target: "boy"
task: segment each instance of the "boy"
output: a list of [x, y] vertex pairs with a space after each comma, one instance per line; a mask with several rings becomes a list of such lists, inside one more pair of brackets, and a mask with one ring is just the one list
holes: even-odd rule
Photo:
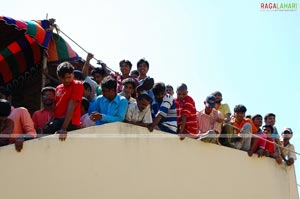
[[151, 123], [152, 123], [152, 119], [150, 109], [150, 105], [152, 101], [151, 97], [144, 93], [143, 93], [138, 96], [137, 102], [131, 103], [129, 104], [125, 119], [125, 122], [141, 126], [146, 127]]
[[279, 164], [283, 163], [282, 162], [282, 160], [278, 153], [275, 149], [275, 145], [274, 140], [272, 136], [274, 130], [272, 125], [264, 125], [263, 128], [263, 134], [264, 132], [267, 136], [267, 140], [266, 142], [265, 153], [264, 151], [265, 156], [275, 158], [276, 162]]
[[68, 62], [64, 62], [57, 66], [57, 75], [62, 84], [58, 85], [56, 89], [56, 94], [55, 98], [56, 104], [54, 117], [56, 118], [44, 129], [44, 134], [52, 134], [57, 131], [59, 134], [59, 138], [62, 142], [67, 138], [67, 131], [75, 130], [80, 128], [80, 119], [81, 115], [80, 110], [81, 102], [84, 92], [84, 88], [81, 81], [74, 80], [74, 67]]
[[[175, 100], [177, 111], [178, 132], [180, 135], [185, 134], [187, 134], [193, 137], [197, 135], [198, 133], [198, 127], [196, 113], [196, 109], [194, 100], [189, 96], [188, 95], [187, 85], [183, 83], [177, 87], [177, 97]], [[181, 137], [182, 140], [185, 137]]]

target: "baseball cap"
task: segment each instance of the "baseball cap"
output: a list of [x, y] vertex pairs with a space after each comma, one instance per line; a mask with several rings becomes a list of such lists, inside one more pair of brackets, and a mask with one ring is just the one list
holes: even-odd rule
[[215, 96], [211, 95], [209, 95], [208, 97], [207, 95], [206, 102], [206, 106], [212, 108], [216, 107], [215, 106], [216, 100]]
[[293, 134], [293, 132], [291, 128], [285, 128], [283, 131], [284, 134], [286, 131], [290, 132], [290, 134]]

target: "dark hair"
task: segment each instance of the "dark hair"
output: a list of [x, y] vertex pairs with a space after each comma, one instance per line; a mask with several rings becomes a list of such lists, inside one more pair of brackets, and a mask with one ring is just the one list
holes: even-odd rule
[[137, 64], [137, 68], [139, 68], [142, 63], [145, 63], [146, 64], [148, 69], [149, 69], [149, 63], [146, 59], [145, 61], [145, 58], [141, 59], [140, 59]]
[[177, 90], [187, 90], [188, 89], [186, 84], [182, 83], [177, 87]]
[[166, 88], [164, 83], [162, 82], [157, 82], [159, 83], [155, 83], [152, 90], [154, 95], [161, 94], [159, 93], [165, 92]]
[[55, 88], [50, 86], [49, 86], [42, 88], [41, 91], [42, 96], [44, 93], [44, 92], [48, 91], [52, 91], [55, 95]]
[[105, 77], [102, 81], [101, 84], [101, 86], [102, 88], [113, 89], [116, 91], [117, 83], [115, 79], [110, 76]]
[[150, 102], [150, 105], [152, 103], [152, 99], [148, 94], [144, 93], [143, 93], [139, 95], [137, 100], [140, 101], [144, 99], [149, 102]]
[[84, 80], [83, 73], [79, 70], [74, 70], [74, 78], [78, 80]]
[[74, 68], [72, 64], [68, 62], [64, 62], [60, 64], [59, 64], [57, 68], [57, 73], [59, 77], [64, 78], [65, 74], [70, 73], [68, 74], [72, 74], [74, 72]]
[[6, 96], [7, 97], [12, 96], [12, 94], [11, 90], [5, 87], [1, 87], [3, 88], [0, 88], [0, 93]]
[[234, 107], [234, 112], [237, 113], [245, 113], [247, 110], [245, 106], [241, 104], [237, 105]]
[[4, 99], [0, 99], [0, 116], [4, 117], [8, 117], [10, 115], [11, 111], [11, 107], [10, 103], [6, 100]]
[[274, 129], [272, 125], [265, 125], [261, 128], [270, 128], [271, 130], [271, 135], [273, 133]]
[[262, 118], [263, 117], [259, 114], [254, 114], [256, 115], [253, 115], [251, 119], [254, 120], [256, 120], [254, 119], [258, 117]]
[[88, 82], [84, 81], [83, 84], [84, 89], [90, 89], [92, 92], [92, 87], [91, 86]]
[[170, 89], [174, 90], [172, 86], [168, 84], [169, 85], [164, 86], [167, 88], [172, 88]]
[[131, 84], [134, 90], [136, 87], [136, 83], [134, 79], [132, 78], [127, 78], [122, 81], [122, 85]]
[[119, 62], [119, 64], [120, 68], [122, 64], [125, 64], [129, 66], [131, 70], [132, 66], [132, 63], [128, 60], [124, 60], [126, 59], [122, 60]]
[[276, 115], [273, 113], [268, 113], [264, 116], [264, 120], [267, 120], [268, 117], [274, 117], [275, 119]]
[[95, 68], [91, 71], [92, 76], [93, 75], [97, 73], [98, 74], [99, 74], [104, 77], [105, 75], [106, 77], [107, 73], [105, 69], [101, 67], [97, 67]]
[[89, 100], [85, 97], [82, 97], [81, 105], [84, 107], [85, 111], [88, 111], [90, 104]]
[[132, 70], [130, 73], [131, 77], [133, 75], [139, 76], [139, 72], [136, 70]]
[[210, 95], [214, 95], [214, 96], [218, 94], [219, 95], [222, 97], [222, 93], [220, 91], [216, 91], [214, 92]]

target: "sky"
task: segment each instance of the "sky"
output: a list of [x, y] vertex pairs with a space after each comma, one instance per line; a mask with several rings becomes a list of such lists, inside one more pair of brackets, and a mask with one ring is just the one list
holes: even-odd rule
[[[47, 18], [55, 18], [60, 29], [87, 51], [93, 53], [97, 59], [104, 61], [112, 70], [119, 71], [118, 62], [123, 59], [129, 59], [133, 64], [134, 70], [139, 59], [144, 58], [148, 60], [150, 64], [149, 74], [157, 82], [161, 81], [167, 84], [171, 84], [175, 89], [181, 83], [187, 83], [190, 96], [194, 98], [198, 110], [202, 110], [204, 106], [203, 102], [208, 95], [217, 90], [221, 91], [223, 95], [223, 102], [229, 104], [232, 112], [235, 105], [242, 104], [247, 107], [247, 114], [265, 114], [271, 112], [276, 113], [276, 125], [280, 133], [284, 127], [292, 128], [294, 135], [291, 141], [295, 146], [296, 151], [299, 152], [300, 142], [300, 105], [292, 99], [300, 99], [299, 84], [297, 79], [300, 74], [300, 36], [300, 0], [291, 2], [297, 3], [297, 9], [293, 11], [280, 11], [260, 10], [261, 3], [287, 3], [292, 1], [249, 1], [234, 0], [228, 1], [206, 0], [109, 0], [61, 1], [55, 0], [42, 2], [35, 0], [20, 1], [10, 0], [2, 3], [0, 9], [1, 15], [21, 20], [38, 20]], [[86, 53], [69, 40], [70, 44], [82, 58], [86, 58]], [[298, 184], [300, 184], [300, 160], [295, 163]]]

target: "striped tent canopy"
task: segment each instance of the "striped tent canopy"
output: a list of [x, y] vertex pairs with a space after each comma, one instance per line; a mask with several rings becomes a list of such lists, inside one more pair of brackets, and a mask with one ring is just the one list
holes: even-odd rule
[[59, 35], [55, 33], [54, 32], [51, 38], [48, 50], [48, 63], [51, 64], [55, 64], [59, 63], [63, 61], [68, 61], [72, 62], [77, 61], [82, 59], [77, 55], [77, 54], [63, 38]]
[[44, 53], [48, 55], [48, 63], [59, 63], [63, 61], [76, 61], [81, 59], [63, 38], [53, 32], [52, 23], [50, 20], [28, 21], [16, 20], [10, 17], [0, 16], [0, 85], [6, 85], [14, 81], [19, 83], [19, 80], [24, 80], [29, 75], [36, 71], [41, 64]]

